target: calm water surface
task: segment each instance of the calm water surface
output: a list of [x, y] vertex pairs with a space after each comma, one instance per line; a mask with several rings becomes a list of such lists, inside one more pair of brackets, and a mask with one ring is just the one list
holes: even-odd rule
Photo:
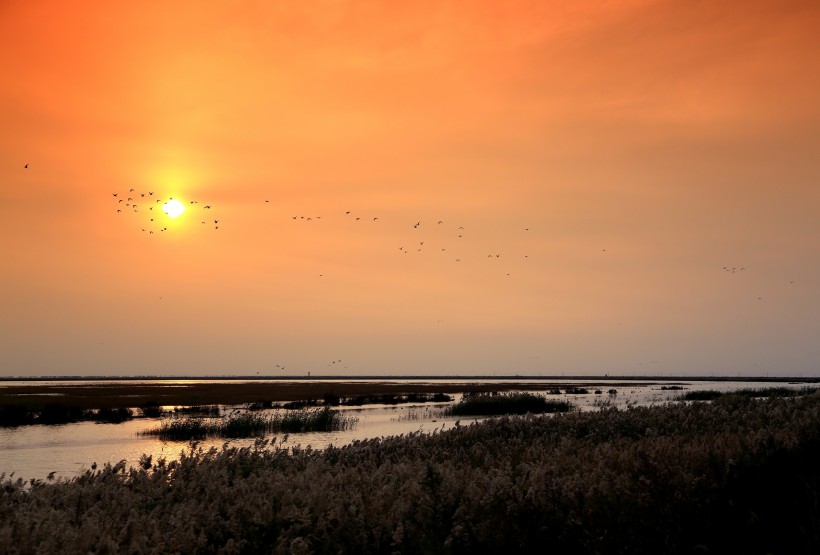
[[[138, 435], [143, 431], [157, 427], [161, 419], [135, 418], [120, 424], [98, 424], [90, 422], [48, 426], [40, 425], [0, 428], [0, 473], [26, 479], [43, 479], [53, 471], [56, 477], [74, 477], [91, 468], [93, 463], [126, 461], [128, 466], [136, 465], [143, 454], [151, 454], [156, 461], [160, 456], [172, 461], [188, 448], [187, 442], [164, 441]], [[445, 404], [374, 405], [363, 407], [340, 407], [346, 414], [359, 419], [354, 429], [338, 432], [317, 432], [289, 435], [283, 445], [322, 448], [331, 444], [339, 446], [363, 439], [405, 434], [421, 431], [427, 433], [449, 429], [458, 420], [464, 423], [479, 419], [442, 417], [441, 411]], [[602, 394], [591, 393], [583, 395], [562, 395], [554, 397], [567, 399], [583, 410], [598, 410], [601, 402], [619, 407], [642, 406], [670, 402], [683, 392], [660, 389], [673, 384], [634, 385], [618, 380], [611, 384], [601, 383]], [[787, 387], [801, 388], [807, 385], [784, 382], [711, 381], [673, 382], [684, 387], [685, 391], [700, 390], [730, 391], [742, 388]], [[224, 445], [226, 439], [213, 439], [199, 443], [205, 448]], [[245, 446], [253, 444], [253, 439], [228, 441], [232, 446]], [[417, 380], [372, 380], [377, 382], [425, 383]], [[188, 384], [192, 379], [169, 383], [159, 382], [170, 386]], [[606, 393], [613, 386], [619, 393], [613, 397]], [[504, 378], [505, 382], [517, 381], [523, 384], [529, 380]], [[127, 383], [157, 383], [154, 379]], [[472, 379], [461, 383], [492, 382]], [[562, 384], [573, 385], [573, 380], [561, 380]], [[577, 380], [578, 385], [587, 384], [589, 380]], [[0, 382], [0, 388], [15, 382]], [[56, 384], [61, 382], [50, 381], [41, 383]], [[446, 383], [460, 383], [457, 379]]]

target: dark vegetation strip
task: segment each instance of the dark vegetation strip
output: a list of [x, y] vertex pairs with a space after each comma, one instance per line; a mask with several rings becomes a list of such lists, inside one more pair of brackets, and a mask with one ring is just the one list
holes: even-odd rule
[[820, 398], [816, 395], [790, 399], [755, 400], [735, 396], [730, 402], [684, 404], [544, 416], [505, 417], [429, 435], [421, 434], [356, 442], [341, 448], [289, 450], [259, 442], [253, 448], [192, 449], [175, 462], [144, 457], [139, 467], [126, 470], [124, 462], [88, 472], [68, 482], [0, 480], [0, 543], [6, 553], [166, 552], [187, 553], [512, 553], [635, 554], [684, 553], [820, 553]]
[[680, 396], [679, 399], [690, 401], [716, 400], [725, 397], [767, 398], [774, 397], [797, 397], [816, 394], [820, 389], [816, 388], [799, 388], [772, 387], [768, 388], [752, 389], [747, 388], [724, 392], [713, 390], [690, 391]]
[[314, 406], [358, 406], [378, 404], [393, 405], [413, 403], [442, 403], [452, 401], [452, 396], [439, 392], [437, 393], [418, 393], [398, 394], [390, 393], [358, 395], [347, 397], [340, 397], [334, 393], [326, 393], [322, 395], [322, 399], [298, 400], [285, 403], [271, 405], [270, 403], [258, 402], [253, 404], [251, 408], [277, 408], [296, 409]]
[[[501, 391], [536, 391], [563, 390], [573, 386], [553, 381], [526, 383], [512, 381], [489, 383], [450, 383], [444, 382], [409, 384], [405, 383], [376, 383], [311, 381], [303, 382], [194, 383], [181, 385], [168, 383], [152, 384], [131, 383], [91, 384], [75, 383], [68, 385], [19, 384], [0, 388], [0, 407], [16, 405], [28, 410], [41, 410], [47, 405], [53, 403], [84, 409], [138, 407], [150, 402], [166, 406], [221, 405], [239, 405], [261, 402], [280, 403], [310, 399], [322, 400], [327, 395], [341, 399], [354, 399], [358, 397], [425, 395]], [[641, 383], [631, 383], [637, 387]]]
[[485, 415], [489, 416], [509, 414], [513, 415], [567, 412], [573, 409], [573, 405], [566, 401], [547, 399], [543, 396], [529, 393], [484, 393], [473, 395], [466, 395], [457, 403], [446, 409], [447, 413], [454, 416], [462, 416]]
[[49, 404], [40, 410], [34, 411], [18, 405], [7, 405], [0, 408], [0, 426], [15, 426], [35, 424], [63, 424], [75, 422], [90, 421], [102, 423], [120, 423], [132, 418], [133, 414], [128, 408], [82, 409], [78, 407], [64, 406], [60, 404]]
[[202, 439], [207, 437], [240, 438], [259, 436], [271, 433], [293, 433], [319, 431], [339, 431], [352, 428], [356, 423], [356, 419], [327, 408], [319, 408], [284, 412], [270, 416], [265, 416], [254, 413], [244, 413], [223, 418], [205, 418], [189, 417], [164, 420], [159, 427], [142, 432], [139, 435], [159, 437], [164, 440], [183, 440]]

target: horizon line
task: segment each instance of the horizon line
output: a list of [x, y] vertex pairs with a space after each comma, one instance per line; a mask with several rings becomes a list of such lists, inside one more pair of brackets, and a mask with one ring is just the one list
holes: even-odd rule
[[795, 381], [811, 383], [820, 381], [820, 375], [797, 376], [745, 375], [666, 375], [606, 374], [584, 375], [575, 374], [549, 375], [518, 374], [500, 375], [474, 374], [452, 374], [440, 375], [418, 374], [378, 374], [368, 375], [356, 374], [342, 375], [320, 374], [313, 375], [309, 374], [269, 375], [159, 375], [53, 375], [0, 377], [0, 381], [131, 381], [151, 379], [160, 381], [183, 380], [210, 381], [245, 380], [252, 381], [264, 381], [275, 380], [280, 381], [297, 380], [301, 381], [344, 380], [432, 380], [436, 381], [477, 379], [484, 380], [603, 380], [607, 381], [616, 380], [638, 381], [642, 380], [665, 381]]

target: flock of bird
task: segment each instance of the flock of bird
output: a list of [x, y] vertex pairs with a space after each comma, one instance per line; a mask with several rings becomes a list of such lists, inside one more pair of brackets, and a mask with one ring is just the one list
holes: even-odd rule
[[[141, 232], [152, 235], [156, 232], [166, 232], [170, 229], [167, 224], [169, 216], [164, 212], [163, 208], [167, 202], [174, 200], [174, 198], [163, 199], [156, 196], [153, 191], [138, 191], [131, 187], [127, 193], [113, 192], [112, 196], [116, 211], [120, 214], [139, 214]], [[215, 230], [219, 229], [220, 219], [214, 219], [210, 212], [206, 215], [204, 211], [212, 211], [212, 204], [203, 204], [197, 200], [190, 200], [185, 207], [186, 211], [191, 210], [201, 210], [200, 220], [202, 225], [206, 225]]]
[[[165, 199], [157, 197], [153, 191], [140, 191], [131, 187], [126, 193], [114, 192], [112, 196], [117, 214], [138, 214], [141, 231], [149, 235], [169, 231], [167, 215], [162, 210], [163, 205], [174, 198]], [[423, 235], [425, 227], [432, 226], [439, 232], [449, 229], [453, 231], [449, 239], [462, 240], [465, 236], [465, 226], [460, 226], [449, 228], [443, 219], [431, 219], [429, 225], [422, 220], [409, 223], [408, 228], [414, 235], [409, 236], [406, 244], [398, 246], [398, 251], [403, 254], [418, 253], [435, 250], [442, 255], [450, 255], [451, 251], [442, 243], [434, 248]], [[338, 215], [351, 223], [376, 224], [383, 222], [380, 216], [355, 214], [350, 210], [340, 210]], [[322, 222], [322, 215], [297, 214], [290, 216], [290, 220], [296, 223]], [[189, 200], [186, 205], [186, 211], [191, 210], [212, 211], [213, 204], [205, 204], [197, 200]], [[218, 230], [220, 226], [220, 219], [214, 219], [209, 214], [208, 218], [200, 217], [201, 224], [206, 224], [214, 230]], [[499, 252], [491, 252], [486, 255], [486, 259], [499, 260], [503, 255]], [[453, 262], [461, 263], [464, 254], [452, 255]], [[529, 231], [529, 227], [524, 227], [523, 231]], [[269, 204], [270, 200], [265, 200], [264, 204]], [[524, 261], [530, 257], [523, 255]], [[511, 272], [505, 272], [508, 277]], [[324, 277], [323, 273], [318, 277]]]
[[[163, 222], [167, 216], [162, 210], [164, 203], [174, 198], [164, 199], [156, 198], [153, 191], [140, 192], [132, 187], [126, 194], [112, 193], [117, 213], [147, 213], [147, 219], [142, 222], [141, 231], [151, 235], [156, 232], [167, 232], [169, 227], [156, 222]], [[451, 233], [448, 237], [457, 241], [465, 237], [465, 226], [448, 227], [444, 219], [431, 219], [428, 224], [424, 219], [408, 223], [408, 230], [412, 233], [408, 237], [409, 241], [397, 247], [398, 251], [405, 255], [430, 251], [436, 251], [443, 255], [452, 254], [447, 246], [431, 246], [428, 238], [422, 238], [421, 233], [426, 227], [433, 227], [437, 230], [449, 229]], [[350, 210], [339, 211], [339, 215], [353, 223], [369, 223], [373, 224], [383, 221], [379, 216], [355, 214]], [[322, 216], [298, 214], [289, 216], [292, 221], [297, 223], [322, 222]], [[200, 209], [204, 212], [213, 210], [212, 204], [204, 204], [197, 200], [192, 200], [187, 203], [186, 209]], [[220, 220], [212, 218], [209, 213], [209, 218], [200, 218], [200, 223], [208, 226], [214, 230], [219, 230]], [[722, 271], [729, 274], [746, 272], [745, 266], [723, 266]], [[487, 259], [498, 261], [502, 259], [502, 252], [491, 252], [485, 255]], [[452, 255], [452, 260], [456, 263], [461, 263], [463, 254]], [[521, 231], [530, 232], [530, 227], [523, 227]], [[529, 255], [522, 255], [524, 261], [529, 259]], [[269, 204], [271, 200], [265, 200], [264, 204]], [[510, 276], [511, 272], [505, 272], [505, 276]], [[28, 169], [30, 164], [25, 164], [24, 168]], [[326, 277], [322, 272], [318, 277]], [[600, 249], [605, 253], [607, 249]], [[756, 300], [762, 300], [761, 296]]]
[[[162, 224], [167, 216], [162, 209], [163, 205], [174, 198], [163, 199], [156, 197], [153, 191], [138, 191], [134, 188], [130, 188], [127, 193], [113, 192], [112, 196], [117, 214], [139, 214], [143, 217], [141, 231], [150, 235], [169, 230], [168, 226]], [[214, 230], [219, 230], [220, 221], [209, 213], [207, 218], [204, 217], [205, 211], [212, 211], [212, 204], [203, 204], [197, 200], [189, 200], [186, 209], [202, 209], [201, 225], [206, 225]], [[398, 251], [406, 255], [412, 252], [421, 253], [428, 247], [425, 240], [416, 240], [420, 237], [414, 237], [409, 246], [404, 245], [398, 246]], [[344, 216], [354, 222], [379, 222], [381, 217], [355, 215], [349, 210], [344, 210]], [[292, 215], [291, 220], [298, 222], [317, 222], [323, 218], [319, 215]], [[722, 271], [732, 274], [746, 271], [745, 266], [723, 266]], [[458, 226], [454, 237], [461, 240], [464, 236], [465, 226]], [[423, 228], [423, 220], [418, 220], [408, 227], [416, 231]], [[485, 256], [489, 259], [501, 259], [502, 253], [492, 252]], [[432, 225], [443, 226], [445, 221], [437, 218]], [[440, 247], [439, 252], [443, 254], [450, 253], [446, 247]], [[463, 261], [460, 255], [453, 258], [456, 263]], [[24, 169], [29, 169], [29, 163], [24, 163]], [[523, 227], [523, 231], [529, 231], [530, 227]], [[523, 259], [529, 259], [528, 255], [523, 255]], [[269, 204], [270, 200], [265, 199], [264, 203]], [[340, 361], [332, 361], [330, 365], [335, 364]], [[762, 296], [756, 298], [762, 301]]]
[[[424, 220], [417, 220], [412, 223], [408, 223], [409, 234], [405, 243], [398, 246], [397, 250], [401, 253], [407, 255], [412, 253], [437, 252], [442, 255], [451, 255], [454, 262], [458, 263], [462, 262], [463, 254], [451, 254], [455, 252], [463, 252], [464, 249], [459, 250], [458, 245], [463, 242], [458, 240], [465, 238], [465, 227], [461, 225], [455, 226], [450, 226], [442, 219], [433, 218], [428, 222]], [[349, 209], [339, 213], [342, 217], [353, 223], [370, 224], [382, 222], [380, 216], [366, 215], [356, 215]], [[323, 217], [319, 215], [293, 215], [289, 218], [298, 223], [319, 222]], [[425, 233], [425, 229], [432, 229], [436, 232], [433, 236], [440, 240], [442, 234], [446, 234], [447, 239], [457, 241], [454, 243], [441, 241], [433, 247], [429, 238]], [[495, 251], [487, 254], [486, 258], [498, 261], [502, 257], [502, 253]], [[521, 229], [525, 232], [530, 230], [529, 226]], [[521, 259], [528, 260], [529, 255], [524, 255]], [[449, 244], [456, 244], [456, 248], [450, 248]], [[319, 275], [324, 278], [324, 273]], [[508, 271], [507, 276], [512, 275]]]

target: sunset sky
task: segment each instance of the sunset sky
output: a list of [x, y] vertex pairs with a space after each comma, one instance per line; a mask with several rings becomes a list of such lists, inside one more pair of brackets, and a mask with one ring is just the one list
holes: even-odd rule
[[[541, 374], [816, 375], [820, 373], [820, 6], [816, 0], [687, 1], [265, 2], [64, 2], [2, 0], [0, 15], [0, 376], [71, 375]], [[172, 196], [188, 208], [174, 220], [160, 210]]]

